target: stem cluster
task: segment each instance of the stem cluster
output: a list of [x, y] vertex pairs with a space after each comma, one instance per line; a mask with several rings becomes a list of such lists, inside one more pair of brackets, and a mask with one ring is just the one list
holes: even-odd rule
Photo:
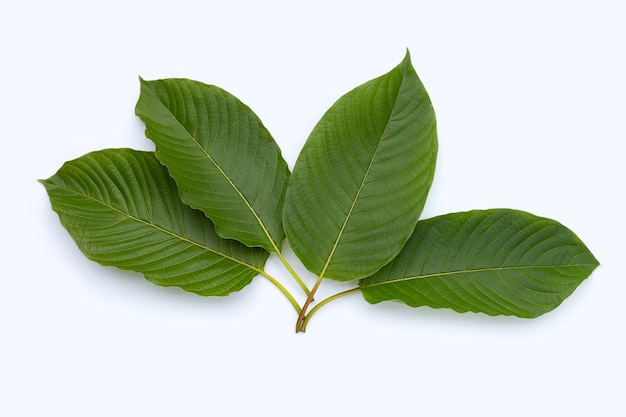
[[308, 310], [314, 300], [314, 297], [323, 279], [323, 276], [319, 276], [314, 285], [310, 290], [283, 256], [280, 251], [276, 252], [283, 265], [305, 293], [307, 297], [301, 307], [293, 295], [275, 278], [264, 271], [260, 271], [262, 275], [278, 288], [287, 298], [290, 302], [298, 315], [295, 328], [296, 333], [305, 332], [309, 321], [312, 316], [316, 312], [322, 307], [332, 301], [347, 295], [359, 291], [358, 287], [353, 288], [333, 295], [326, 298], [318, 303], [309, 311]]

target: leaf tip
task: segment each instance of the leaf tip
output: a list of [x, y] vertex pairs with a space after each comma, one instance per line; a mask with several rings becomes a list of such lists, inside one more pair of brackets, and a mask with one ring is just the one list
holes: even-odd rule
[[593, 257], [592, 268], [592, 273], [593, 271], [594, 270], [601, 265], [601, 264], [597, 258], [592, 254], [591, 255]]
[[140, 83], [140, 85], [143, 89], [143, 87], [148, 85], [149, 82], [145, 80], [142, 76], [138, 76], [139, 81]]
[[403, 73], [408, 73], [413, 72], [415, 71], [412, 65], [410, 53], [410, 52], [407, 46], [405, 55], [398, 67], [400, 68]]
[[51, 190], [55, 189], [54, 176], [47, 179], [37, 179], [38, 184], [39, 183], [45, 188], [46, 192], [50, 195]]

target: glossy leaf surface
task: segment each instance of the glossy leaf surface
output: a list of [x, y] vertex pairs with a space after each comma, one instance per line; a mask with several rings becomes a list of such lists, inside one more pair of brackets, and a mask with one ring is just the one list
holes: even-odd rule
[[285, 237], [282, 225], [282, 211], [289, 172], [288, 168], [275, 141], [256, 115], [245, 105], [235, 97], [221, 88], [186, 79], [167, 79], [155, 81], [141, 81], [141, 92], [135, 113], [146, 123], [146, 136], [156, 143], [156, 156], [167, 168], [179, 187], [181, 199], [187, 204], [201, 210], [213, 221], [220, 236], [238, 240], [249, 246], [259, 246], [271, 251], [278, 251]]
[[411, 234], [422, 211], [434, 174], [437, 149], [436, 126], [434, 113], [429, 97], [411, 64], [408, 52], [406, 58], [393, 70], [354, 89], [339, 99], [325, 114], [312, 131], [295, 165], [285, 200], [284, 218], [285, 230], [293, 250], [308, 269], [319, 276], [340, 280], [351, 280], [367, 277], [395, 257]]
[[143, 273], [148, 280], [161, 286], [176, 286], [201, 295], [225, 295], [245, 287], [261, 270], [270, 253], [260, 248], [249, 248], [236, 241], [223, 239], [217, 235], [212, 223], [202, 213], [183, 204], [179, 197], [175, 182], [169, 177], [167, 171], [151, 152], [142, 152], [125, 149], [110, 149], [91, 153], [65, 163], [59, 171], [49, 179], [41, 181], [47, 190], [53, 209], [80, 249], [88, 258], [102, 264]]
[[530, 318], [539, 316], [557, 307], [597, 266], [598, 262], [586, 247], [574, 233], [556, 221], [509, 209], [495, 209], [449, 214], [419, 222], [414, 234], [396, 259], [372, 276], [360, 281], [361, 290], [367, 302], [376, 303], [385, 300], [399, 300], [411, 306], [430, 306], [436, 308], [451, 308], [459, 312], [481, 312], [491, 315], [513, 315]]

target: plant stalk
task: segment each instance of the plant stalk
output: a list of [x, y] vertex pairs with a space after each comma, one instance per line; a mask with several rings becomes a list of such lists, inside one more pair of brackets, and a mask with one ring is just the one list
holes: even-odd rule
[[279, 258], [282, 263], [292, 276], [298, 284], [303, 290], [307, 296], [310, 294], [310, 291], [306, 285], [301, 279], [295, 271], [283, 256], [281, 252], [277, 250], [276, 252]]
[[308, 314], [307, 313], [301, 323], [299, 331], [306, 332], [306, 328], [308, 323], [310, 319], [314, 314], [317, 311], [322, 307], [332, 301], [342, 297], [346, 295], [354, 293], [359, 291], [360, 287], [356, 287], [351, 289], [335, 294], [323, 300], [312, 308]]
[[323, 279], [322, 275], [320, 275], [314, 285], [305, 302], [302, 307], [297, 320], [296, 325], [296, 333], [304, 330], [300, 329], [305, 318], [306, 312], [310, 304], [313, 300], [315, 294], [321, 283]]
[[305, 318], [305, 315], [309, 305], [313, 301], [314, 295], [322, 281], [322, 276], [319, 276], [316, 282], [302, 307], [297, 320], [295, 329], [296, 333], [302, 331], [301, 327], [303, 322]]
[[292, 305], [298, 314], [300, 315], [301, 309], [298, 303], [289, 291], [278, 281], [273, 277], [264, 271], [261, 270], [260, 272], [262, 276], [263, 276], [271, 282], [285, 295]]

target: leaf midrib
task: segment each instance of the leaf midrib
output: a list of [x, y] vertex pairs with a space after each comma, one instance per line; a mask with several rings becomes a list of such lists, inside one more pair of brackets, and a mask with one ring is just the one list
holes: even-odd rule
[[[279, 249], [262, 221], [250, 203], [241, 191], [220, 166], [204, 148], [196, 138], [182, 123], [159, 98], [157, 95], [150, 91], [153, 95], [165, 108], [180, 127], [197, 146], [205, 156], [214, 166], [226, 180], [240, 198], [256, 220], [274, 250], [278, 253]], [[200, 209], [198, 206], [194, 208]]]
[[368, 177], [381, 145], [385, 140], [388, 128], [398, 100], [399, 93], [405, 80], [404, 74], [402, 74], [402, 80], [398, 88], [398, 92], [395, 96], [393, 105], [384, 129], [382, 134], [375, 149], [366, 171], [348, 212], [340, 229], [337, 237], [333, 245], [326, 261], [319, 276], [320, 278], [324, 276], [326, 272], [342, 237], [345, 229], [350, 218]]
[[527, 270], [546, 269], [580, 267], [591, 267], [595, 264], [569, 264], [565, 265], [541, 265], [519, 266], [503, 267], [481, 268], [461, 270], [450, 271], [420, 275], [416, 275], [389, 280], [360, 285], [361, 288], [369, 288], [382, 285], [404, 282], [435, 277], [448, 277], [456, 275], [462, 275], [474, 273], [491, 272], [498, 272], [518, 270]]
[[155, 229], [179, 240], [190, 244], [214, 254], [221, 256], [226, 259], [247, 267], [258, 273], [262, 273], [263, 271], [255, 266], [246, 263], [209, 247], [203, 245], [198, 242], [172, 232], [155, 224], [134, 216], [119, 209], [113, 206], [95, 198], [87, 194], [78, 192], [70, 188], [59, 186], [61, 185], [53, 184], [57, 187], [75, 194], [75, 195], [84, 197], [112, 210], [130, 219], [138, 222]]

